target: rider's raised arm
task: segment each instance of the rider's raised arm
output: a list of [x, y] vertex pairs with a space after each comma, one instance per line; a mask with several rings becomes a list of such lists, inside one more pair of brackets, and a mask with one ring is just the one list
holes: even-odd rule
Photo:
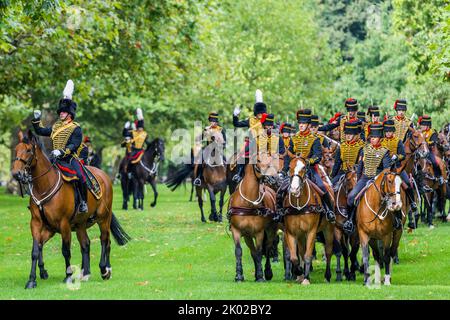
[[52, 128], [50, 127], [44, 127], [40, 119], [33, 119], [32, 122], [33, 127], [36, 133], [37, 134], [41, 136], [50, 136], [52, 132]]
[[61, 150], [66, 154], [76, 154], [78, 149], [82, 142], [82, 131], [80, 127], [76, 127], [78, 128], [75, 128], [70, 137], [66, 146], [66, 150]]
[[340, 117], [337, 121], [336, 119], [336, 123], [329, 123], [322, 126], [318, 128], [318, 131], [323, 131], [327, 132], [332, 130], [336, 128], [340, 125]]
[[341, 168], [342, 164], [341, 154], [340, 147], [338, 147], [335, 153], [335, 159], [331, 174], [331, 178], [333, 178], [337, 175]]
[[236, 127], [249, 127], [249, 121], [248, 119], [240, 121], [239, 122], [239, 117], [234, 115], [233, 116], [233, 126]]

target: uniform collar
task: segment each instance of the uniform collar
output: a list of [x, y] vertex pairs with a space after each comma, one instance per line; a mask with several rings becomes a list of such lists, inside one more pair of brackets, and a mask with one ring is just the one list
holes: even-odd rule
[[405, 116], [401, 117], [397, 115], [394, 117], [398, 120], [405, 120]]
[[375, 149], [378, 149], [382, 147], [381, 142], [381, 141], [376, 145], [374, 145], [370, 143], [370, 146]]
[[300, 136], [303, 136], [304, 137], [309, 135], [310, 134], [310, 130], [307, 130], [303, 132], [298, 132], [299, 137]]
[[352, 146], [356, 144], [361, 140], [359, 139], [355, 139], [349, 142], [346, 142], [346, 144]]

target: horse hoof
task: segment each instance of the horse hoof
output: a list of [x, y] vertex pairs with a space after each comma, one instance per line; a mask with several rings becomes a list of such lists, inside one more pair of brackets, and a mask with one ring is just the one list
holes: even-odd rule
[[106, 267], [105, 272], [102, 272], [101, 276], [103, 280], [109, 280], [111, 278], [112, 274], [112, 268], [110, 267]]
[[46, 270], [42, 270], [41, 272], [40, 270], [40, 279], [45, 280], [47, 280], [49, 276], [48, 277], [48, 272]]
[[64, 278], [63, 283], [71, 283], [69, 284], [73, 283], [73, 280], [71, 275], [70, 275], [68, 276], [67, 276]]
[[279, 263], [279, 258], [278, 257], [274, 257], [272, 260], [273, 263]]
[[342, 275], [341, 274], [337, 274], [336, 278], [336, 282], [342, 282]]
[[305, 279], [303, 275], [299, 276], [298, 275], [295, 281], [299, 283], [302, 283], [304, 279]]
[[156, 203], [152, 203], [151, 206], [151, 207], [155, 207], [156, 205]]
[[244, 280], [244, 279], [243, 275], [237, 275], [235, 278], [235, 282], [243, 282]]
[[206, 219], [205, 218], [201, 218], [201, 221], [204, 223], [206, 223]]
[[79, 281], [85, 282], [89, 281], [90, 277], [90, 274], [80, 274], [79, 279], [81, 280]]
[[25, 289], [32, 289], [36, 288], [37, 284], [36, 281], [28, 281], [26, 284]]
[[397, 264], [398, 266], [399, 262], [399, 258], [398, 257], [394, 257], [393, 260], [394, 264]]
[[385, 276], [384, 283], [385, 286], [389, 286], [391, 285], [390, 276]]
[[258, 278], [254, 281], [259, 282], [265, 282], [265, 279], [263, 278]]
[[301, 283], [301, 285], [310, 285], [310, 281], [308, 279], [304, 279]]

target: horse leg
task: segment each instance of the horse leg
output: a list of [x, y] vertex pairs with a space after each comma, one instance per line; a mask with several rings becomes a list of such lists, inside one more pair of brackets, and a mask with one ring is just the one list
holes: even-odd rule
[[138, 185], [139, 183], [139, 208], [142, 212], [144, 209], [144, 191], [145, 181], [144, 181], [140, 179]]
[[38, 264], [40, 271], [40, 278], [44, 280], [48, 279], [48, 273], [45, 268], [44, 266], [43, 253], [43, 247], [46, 242], [55, 234], [44, 228], [41, 232], [41, 241], [39, 247], [39, 257]]
[[[287, 231], [285, 231], [284, 236], [284, 243], [286, 255], [286, 259], [290, 259], [290, 265], [288, 262], [286, 265], [285, 276], [285, 280], [289, 280], [292, 274], [295, 276], [299, 276], [301, 275], [299, 265], [300, 264], [299, 259], [297, 253], [297, 239]], [[291, 271], [292, 269], [292, 273], [291, 275]]]
[[324, 231], [325, 242], [324, 244], [325, 248], [326, 266], [325, 278], [328, 283], [330, 282], [331, 276], [331, 259], [333, 252], [334, 234], [332, 225], [328, 225], [327, 230]]
[[342, 254], [343, 249], [342, 248], [341, 244], [342, 240], [342, 233], [336, 229], [335, 228], [335, 232], [334, 245], [336, 249], [336, 254], [335, 252], [336, 258], [336, 281], [341, 283], [342, 279], [342, 274], [340, 261]]
[[[270, 228], [266, 229], [264, 237], [266, 237], [264, 242], [263, 240], [263, 245], [265, 245], [265, 251], [266, 261], [264, 271], [264, 275], [266, 280], [271, 280], [273, 277], [273, 273], [271, 267], [271, 253], [274, 249], [275, 239], [277, 237], [276, 232], [276, 228], [275, 226], [273, 230], [270, 226], [268, 227]], [[276, 251], [278, 249], [276, 248], [275, 248]]]
[[33, 239], [32, 246], [31, 258], [32, 262], [31, 265], [31, 269], [29, 279], [26, 284], [25, 289], [31, 289], [37, 287], [36, 278], [36, 267], [38, 262], [40, 249], [40, 230], [43, 224], [38, 220], [32, 217], [31, 226], [31, 231]]
[[123, 203], [122, 208], [123, 210], [127, 210], [128, 208], [129, 192], [128, 194], [128, 178], [126, 174], [127, 173], [122, 173], [121, 176], [121, 184], [123, 199]]
[[71, 228], [69, 223], [67, 220], [63, 220], [60, 227], [61, 234], [62, 240], [62, 255], [64, 256], [66, 268], [66, 276], [64, 280], [65, 283], [71, 283], [72, 281], [72, 277], [73, 271], [71, 267], [70, 261], [71, 257]]
[[302, 283], [302, 285], [309, 285], [310, 283], [309, 274], [310, 274], [313, 255], [314, 243], [315, 245], [316, 232], [310, 231], [309, 231], [306, 237], [306, 249], [304, 257], [305, 263], [305, 278]]
[[76, 233], [77, 233], [77, 237], [80, 244], [81, 253], [82, 257], [81, 278], [82, 281], [88, 281], [90, 276], [90, 240], [86, 231], [85, 225], [81, 227], [77, 228]]
[[158, 194], [156, 186], [156, 178], [154, 177], [152, 177], [150, 183], [154, 193], [154, 200], [151, 204], [151, 207], [155, 207], [157, 202]]
[[363, 259], [364, 271], [364, 283], [365, 285], [369, 285], [369, 260], [370, 256], [369, 251], [369, 239], [367, 235], [363, 232], [360, 230], [359, 232], [360, 242], [362, 250]]
[[193, 198], [193, 196], [194, 186], [192, 182], [191, 184], [191, 188], [190, 197], [189, 201], [192, 202]]
[[399, 229], [401, 230], [394, 230], [393, 235], [392, 243], [391, 248], [391, 257], [393, 260], [395, 264], [399, 264], [398, 251], [398, 249], [400, 241], [403, 231], [403, 229]]
[[359, 271], [360, 273], [364, 273], [364, 265], [362, 262], [362, 271], [359, 265], [357, 255], [359, 248], [360, 245], [355, 234], [350, 237], [351, 246], [350, 255], [349, 254], [350, 260], [350, 265], [351, 263], [350, 270], [350, 280], [355, 282], [356, 278], [356, 271]]
[[233, 237], [233, 239], [235, 244], [235, 248], [236, 268], [236, 273], [235, 280], [236, 282], [240, 282], [244, 281], [243, 269], [242, 264], [242, 249], [240, 241], [241, 235], [240, 231], [235, 228], [231, 225], [231, 230]]
[[136, 182], [134, 178], [130, 180], [132, 180], [133, 196], [133, 209], [138, 209], [138, 203], [137, 205], [138, 199], [138, 185], [137, 180]]
[[205, 223], [206, 221], [204, 214], [203, 205], [203, 203], [202, 192], [200, 188], [196, 188], [196, 191], [198, 203], [201, 213], [201, 221]]
[[[257, 282], [263, 282], [265, 281], [263, 272], [262, 261], [263, 250], [264, 234], [264, 228], [263, 230], [255, 235], [255, 252], [254, 257], [256, 269], [255, 276]], [[270, 264], [270, 259], [269, 262]]]
[[293, 272], [292, 265], [290, 257], [290, 252], [285, 240], [283, 236], [282, 244], [283, 252], [283, 257], [284, 267], [285, 273], [284, 280], [293, 280]]
[[101, 254], [99, 266], [101, 274], [102, 280], [107, 280], [111, 278], [112, 274], [112, 269], [110, 263], [110, 251], [111, 247], [110, 234], [110, 224], [111, 218], [106, 219], [99, 223], [100, 230], [101, 234], [100, 233], [101, 247]]
[[386, 236], [385, 236], [383, 240], [384, 254], [385, 275], [384, 280], [384, 285], [388, 285], [387, 286], [391, 285], [391, 252], [392, 246], [391, 248], [392, 240], [392, 233], [391, 233]]
[[216, 199], [213, 187], [208, 186], [208, 190], [211, 206], [211, 212], [209, 216], [209, 221], [216, 221], [218, 220], [217, 216], [216, 207]]
[[226, 193], [226, 188], [225, 188], [221, 191], [220, 195], [219, 204], [219, 209], [218, 222], [222, 222], [222, 217], [224, 201], [225, 191]]
[[426, 207], [426, 213], [427, 223], [429, 227], [432, 227], [433, 225], [433, 193], [430, 193], [430, 196], [428, 197], [429, 201], [427, 206]]

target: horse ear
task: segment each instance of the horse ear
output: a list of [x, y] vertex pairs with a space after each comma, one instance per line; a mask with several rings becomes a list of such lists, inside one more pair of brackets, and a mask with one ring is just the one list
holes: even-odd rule
[[19, 129], [18, 134], [18, 140], [21, 144], [23, 141], [24, 136], [22, 130]]
[[29, 129], [27, 133], [28, 140], [33, 144], [36, 144], [37, 140], [36, 142], [36, 137], [33, 133], [31, 129]]

